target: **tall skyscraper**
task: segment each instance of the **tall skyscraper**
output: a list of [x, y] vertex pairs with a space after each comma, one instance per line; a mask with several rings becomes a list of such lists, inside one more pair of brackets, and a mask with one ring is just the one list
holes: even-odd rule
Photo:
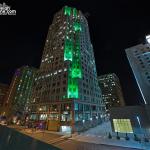
[[32, 85], [34, 77], [35, 71], [37, 69], [26, 66], [20, 67], [22, 68], [17, 69], [14, 75], [8, 92], [6, 98], [3, 108], [3, 114], [9, 117], [10, 116], [16, 115], [17, 113], [22, 114], [26, 111], [27, 110], [25, 110], [30, 100], [32, 88]]
[[146, 36], [147, 43], [143, 44], [140, 44], [126, 49], [125, 51], [131, 67], [136, 80], [138, 86], [140, 90], [141, 94], [143, 98], [143, 104], [145, 104], [148, 115], [150, 121], [150, 35], [148, 36]]
[[106, 110], [108, 114], [111, 107], [115, 107], [124, 106], [125, 104], [121, 87], [119, 80], [119, 79], [115, 73], [111, 73], [113, 74], [107, 74], [99, 76], [98, 79], [99, 85], [102, 91], [102, 96], [104, 101], [106, 105]]
[[141, 44], [128, 48], [125, 50], [131, 67], [135, 77], [137, 83], [140, 90], [141, 94], [143, 98], [143, 103], [146, 104], [150, 105], [150, 44], [148, 43], [146, 44]]
[[[47, 120], [47, 125], [49, 130], [62, 131], [68, 130], [77, 131], [87, 128], [95, 124], [99, 123], [104, 112], [105, 106], [102, 100], [101, 93], [100, 89], [98, 85], [95, 61], [92, 44], [91, 44], [87, 20], [82, 13], [75, 8], [64, 6], [60, 11], [55, 14], [52, 24], [49, 28], [41, 63], [40, 68], [36, 76], [33, 90], [31, 110], [31, 115], [30, 119], [45, 121]], [[89, 121], [89, 124], [85, 123]]]

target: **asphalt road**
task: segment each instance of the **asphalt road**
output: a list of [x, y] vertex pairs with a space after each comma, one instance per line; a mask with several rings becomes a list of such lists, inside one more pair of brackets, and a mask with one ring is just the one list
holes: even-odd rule
[[62, 150], [52, 145], [46, 144], [48, 143], [42, 142], [42, 141], [31, 137], [21, 133], [13, 129], [8, 128], [3, 126], [0, 126], [0, 150]]

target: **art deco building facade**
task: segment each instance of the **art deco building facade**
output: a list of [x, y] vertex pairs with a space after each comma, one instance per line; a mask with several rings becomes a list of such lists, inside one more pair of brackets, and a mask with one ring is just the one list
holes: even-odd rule
[[98, 123], [103, 115], [105, 107], [101, 97], [101, 92], [98, 86], [97, 77], [94, 54], [93, 53], [93, 48], [90, 39], [88, 24], [86, 19], [81, 12], [75, 9], [66, 6], [56, 13], [53, 20], [52, 25], [50, 25], [46, 41], [41, 63], [40, 68], [36, 76], [33, 90], [31, 110], [31, 119], [36, 120], [48, 120], [47, 125], [49, 130], [53, 130], [57, 131], [66, 129], [74, 131], [78, 130], [82, 130], [83, 126], [88, 127], [87, 122], [89, 122], [89, 126], [93, 123]]
[[106, 110], [108, 114], [111, 107], [115, 107], [124, 106], [125, 104], [121, 87], [119, 80], [119, 79], [116, 74], [112, 73], [113, 74], [108, 74], [102, 75], [98, 77], [99, 86], [100, 86], [102, 92], [102, 96], [104, 101], [106, 105]]
[[8, 91], [9, 86], [6, 84], [4, 84], [0, 83], [0, 112], [1, 110], [1, 109], [4, 103], [5, 97]]
[[13, 77], [11, 84], [9, 88], [9, 90], [7, 94], [3, 108], [3, 114], [7, 116], [16, 115], [16, 113], [24, 114], [23, 113], [25, 112], [25, 108], [26, 108], [31, 96], [32, 86], [33, 81], [35, 72], [35, 70], [37, 69], [26, 66], [20, 67], [22, 68], [17, 69]]

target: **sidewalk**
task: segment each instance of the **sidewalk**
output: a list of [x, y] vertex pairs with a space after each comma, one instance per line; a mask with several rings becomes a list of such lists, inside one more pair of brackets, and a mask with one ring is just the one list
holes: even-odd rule
[[[72, 137], [73, 140], [87, 142], [89, 143], [102, 144], [110, 145], [119, 146], [131, 148], [143, 149], [150, 150], [150, 142], [147, 143], [143, 141], [141, 143], [137, 141], [134, 140], [134, 138], [133, 134], [128, 134], [128, 135], [130, 138], [130, 140], [125, 140], [125, 135], [123, 135], [119, 134], [120, 138], [121, 136], [120, 140], [117, 140], [116, 137], [116, 133], [113, 133], [111, 128], [111, 124], [109, 121], [90, 129], [84, 132], [79, 135], [75, 136]], [[112, 139], [109, 139], [108, 137], [108, 133], [111, 133], [112, 137]]]
[[56, 132], [45, 130], [36, 129], [32, 128], [26, 128], [22, 126], [15, 126], [13, 125], [8, 127], [11, 128], [15, 129], [19, 132], [28, 136], [32, 137], [36, 139], [44, 142], [48, 144], [53, 144], [58, 142], [63, 141], [69, 138], [70, 138], [70, 136], [60, 132]]
[[86, 135], [75, 135], [77, 136], [72, 136], [71, 140], [72, 139], [73, 140], [85, 142], [99, 144], [110, 145], [114, 146], [118, 146], [130, 148], [134, 148], [146, 150], [150, 150], [150, 143], [145, 143], [143, 140], [142, 143], [135, 141], [132, 139], [131, 139], [128, 141], [123, 138], [122, 138], [119, 140], [116, 139], [116, 137], [112, 137], [112, 139], [108, 139], [108, 137], [104, 136], [100, 136], [88, 135], [84, 136]]

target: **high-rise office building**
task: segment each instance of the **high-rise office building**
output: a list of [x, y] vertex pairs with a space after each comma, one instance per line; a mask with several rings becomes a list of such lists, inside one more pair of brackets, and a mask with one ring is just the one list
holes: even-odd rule
[[17, 69], [13, 77], [11, 84], [9, 88], [9, 90], [7, 94], [3, 108], [3, 115], [10, 116], [16, 115], [17, 113], [22, 114], [26, 111], [27, 110], [25, 110], [30, 100], [32, 88], [32, 84], [33, 82], [34, 76], [36, 69], [31, 67], [26, 66], [20, 67], [22, 68]]
[[131, 67], [136, 80], [138, 86], [140, 91], [143, 98], [143, 104], [145, 104], [149, 118], [150, 118], [150, 36], [146, 36], [147, 43], [143, 44], [140, 44], [126, 49], [125, 51]]
[[125, 104], [125, 102], [123, 96], [122, 89], [120, 84], [119, 79], [115, 73], [111, 73], [113, 74], [107, 74], [99, 76], [98, 79], [99, 85], [102, 92], [102, 96], [104, 101], [106, 105], [106, 112], [109, 113], [110, 108], [113, 107], [124, 106]]
[[141, 44], [128, 48], [125, 50], [131, 67], [135, 77], [137, 83], [140, 90], [141, 94], [142, 95], [144, 104], [149, 104], [150, 106], [150, 44], [148, 43], [146, 44]]
[[102, 100], [101, 93], [100, 89], [98, 85], [95, 61], [92, 44], [91, 44], [87, 20], [82, 13], [82, 12], [74, 8], [69, 7], [65, 6], [60, 11], [55, 14], [52, 24], [49, 28], [41, 63], [40, 68], [36, 76], [34, 85], [32, 98], [31, 113], [30, 119], [36, 120], [47, 121], [47, 125], [49, 130], [62, 131], [69, 130], [76, 131], [81, 130], [89, 127], [100, 122], [101, 118], [104, 114], [105, 105]]
[[0, 112], [2, 107], [3, 106], [5, 97], [8, 91], [9, 86], [6, 84], [0, 83]]

